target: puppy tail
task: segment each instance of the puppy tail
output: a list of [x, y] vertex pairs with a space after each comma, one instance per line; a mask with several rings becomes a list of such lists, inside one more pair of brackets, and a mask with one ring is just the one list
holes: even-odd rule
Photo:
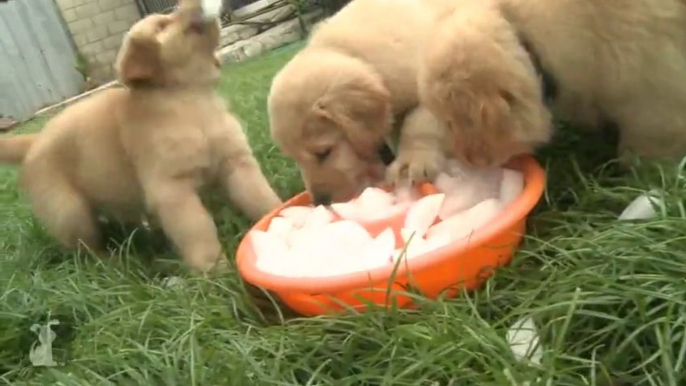
[[4, 137], [0, 137], [0, 164], [20, 164], [37, 138], [39, 134], [26, 134], [24, 135], [20, 135]]

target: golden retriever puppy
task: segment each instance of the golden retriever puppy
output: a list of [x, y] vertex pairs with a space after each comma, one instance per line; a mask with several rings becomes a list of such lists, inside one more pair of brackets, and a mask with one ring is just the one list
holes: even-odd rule
[[622, 1], [592, 0], [459, 0], [454, 12], [437, 23], [425, 46], [419, 73], [420, 101], [446, 125], [455, 156], [470, 164], [482, 166], [501, 164], [514, 155], [533, 152], [535, 148], [549, 141], [552, 134], [551, 111], [581, 126], [598, 127], [611, 121], [620, 131], [619, 154], [626, 161], [633, 155], [657, 158], [672, 158], [686, 156], [686, 5], [683, 0], [644, 0]]
[[[387, 173], [387, 166], [395, 159], [389, 143], [395, 128], [403, 125], [403, 117], [418, 109], [417, 78], [421, 50], [438, 18], [449, 13], [455, 6], [453, 0], [353, 0], [336, 14], [318, 26], [313, 32], [306, 46], [274, 77], [268, 100], [268, 107], [272, 137], [283, 153], [295, 159], [301, 171], [305, 185], [317, 205], [348, 199], [369, 184], [382, 181]], [[400, 127], [401, 137], [407, 135], [407, 128], [420, 131], [409, 135], [410, 141], [401, 140], [397, 160], [390, 170], [407, 174], [410, 160], [418, 160], [417, 154], [427, 157], [426, 167], [416, 167], [411, 170], [422, 176], [436, 174], [437, 168], [429, 169], [442, 160], [432, 151], [426, 155], [421, 141], [424, 136], [437, 137], [436, 131], [427, 129], [416, 121], [431, 118], [427, 112], [420, 112], [409, 127]]]
[[197, 3], [184, 2], [173, 14], [148, 16], [133, 26], [126, 37], [117, 60], [117, 71], [121, 81], [129, 87], [106, 90], [68, 108], [50, 121], [40, 134], [0, 138], [0, 161], [22, 163], [20, 182], [35, 213], [51, 234], [67, 247], [73, 248], [82, 243], [98, 254], [104, 253], [96, 216], [101, 214], [122, 221], [137, 221], [148, 215], [159, 224], [192, 268], [203, 273], [210, 271], [223, 255], [213, 219], [202, 204], [198, 194], [199, 189], [214, 184], [220, 185], [227, 193], [229, 198], [252, 219], [258, 219], [281, 203], [262, 173], [238, 121], [226, 111], [225, 103], [213, 88], [221, 75], [215, 52], [220, 38], [217, 20], [204, 16]]

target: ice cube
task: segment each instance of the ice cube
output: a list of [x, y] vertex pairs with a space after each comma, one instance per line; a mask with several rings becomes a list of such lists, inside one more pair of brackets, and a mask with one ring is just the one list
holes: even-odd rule
[[438, 234], [450, 234], [451, 240], [456, 240], [469, 235], [476, 230], [496, 217], [502, 208], [500, 201], [496, 199], [488, 199], [481, 202], [469, 209], [458, 213], [429, 228], [427, 232], [427, 238], [438, 237]]
[[393, 231], [390, 227], [383, 231], [365, 247], [362, 253], [362, 260], [358, 270], [371, 270], [385, 265], [390, 263], [395, 249], [395, 236]]
[[369, 211], [379, 210], [393, 205], [395, 198], [393, 195], [380, 188], [371, 187], [365, 189], [360, 196], [356, 199], [356, 203], [360, 205], [363, 210], [371, 210]]
[[500, 192], [499, 196], [503, 206], [507, 206], [514, 201], [521, 195], [524, 188], [524, 178], [521, 172], [514, 170], [505, 168], [503, 171], [502, 181], [500, 185]]
[[374, 221], [380, 219], [386, 219], [397, 216], [407, 210], [410, 205], [409, 203], [399, 203], [383, 209], [375, 211], [370, 211], [366, 213], [361, 219], [363, 221]]
[[292, 255], [299, 265], [306, 267], [305, 275], [309, 277], [325, 277], [339, 275], [360, 269], [353, 267], [354, 261], [359, 258], [360, 251], [373, 241], [371, 235], [360, 225], [352, 221], [343, 220], [326, 224], [317, 229], [304, 228], [298, 231], [298, 238], [291, 238], [292, 246]]
[[503, 173], [502, 169], [490, 168], [485, 169], [470, 169], [460, 181], [460, 188], [448, 194], [439, 212], [439, 218], [443, 220], [459, 212], [472, 207], [480, 202], [490, 198], [495, 198], [499, 197], [501, 189], [501, 182], [503, 177]]
[[451, 177], [457, 179], [458, 181], [462, 179], [467, 175], [470, 168], [468, 166], [464, 165], [455, 159], [448, 159], [445, 165], [445, 173]]
[[421, 237], [423, 237], [427, 230], [435, 221], [438, 215], [440, 209], [445, 198], [445, 194], [440, 193], [438, 194], [428, 195], [419, 200], [409, 209], [404, 222], [404, 228], [416, 232]]
[[392, 261], [397, 262], [401, 257], [410, 260], [427, 253], [428, 249], [427, 241], [414, 230], [404, 228], [400, 230], [401, 236], [404, 242], [404, 246], [396, 249], [393, 255]]
[[372, 242], [373, 238], [366, 229], [354, 221], [343, 220], [327, 224], [322, 230], [322, 237], [325, 239], [329, 239], [331, 243], [331, 247], [335, 247], [340, 246], [340, 249], [353, 249], [358, 248]]
[[359, 212], [358, 221], [365, 222], [373, 221], [384, 218], [388, 218], [394, 216], [400, 212], [405, 210], [409, 201], [404, 201], [401, 203], [396, 203], [397, 197], [393, 194], [379, 188], [367, 188], [359, 197], [356, 201]]
[[327, 224], [334, 220], [334, 216], [329, 209], [320, 205], [315, 207], [306, 220], [302, 228], [317, 228]]
[[293, 248], [297, 245], [302, 244], [300, 243], [307, 242], [303, 240], [305, 240], [309, 238], [316, 237], [316, 229], [314, 230], [310, 228], [302, 228], [298, 229], [293, 229], [287, 236], [286, 241], [289, 248]]
[[445, 173], [440, 173], [435, 180], [434, 185], [439, 192], [448, 194], [448, 195], [459, 191], [460, 187], [460, 179], [454, 178], [449, 175]]
[[411, 239], [419, 237], [423, 237], [422, 235], [418, 235], [418, 234], [419, 233], [414, 230], [406, 228], [401, 228], [400, 230], [401, 240], [402, 238], [404, 244], [407, 244]]
[[350, 202], [340, 203], [336, 203], [331, 205], [332, 210], [340, 217], [345, 220], [358, 221], [365, 217], [363, 210], [354, 200]]
[[288, 269], [290, 262], [290, 252], [288, 246], [285, 241], [278, 236], [271, 233], [258, 230], [251, 230], [250, 235], [251, 241], [256, 258], [256, 267], [261, 271], [277, 275], [286, 276], [292, 276], [293, 272]]
[[416, 187], [409, 184], [402, 184], [397, 186], [393, 192], [393, 196], [394, 196], [396, 204], [404, 204], [411, 203], [417, 200], [418, 194]]
[[268, 227], [267, 232], [279, 237], [285, 240], [290, 232], [293, 228], [293, 221], [287, 218], [283, 217], [277, 217], [272, 218]]
[[655, 207], [664, 211], [665, 207], [664, 201], [659, 197], [661, 193], [657, 190], [652, 190], [641, 195], [631, 202], [620, 215], [618, 219], [621, 221], [630, 220], [643, 220], [655, 218], [657, 214]]
[[405, 246], [401, 248], [395, 249], [392, 259], [393, 263], [396, 263], [399, 259], [411, 260], [416, 258], [425, 254], [428, 250], [426, 242], [423, 238], [413, 238], [411, 242]]
[[426, 242], [427, 252], [429, 252], [443, 247], [450, 244], [451, 240], [450, 233], [446, 232], [437, 232], [431, 236], [426, 238]]
[[287, 218], [291, 220], [295, 228], [299, 228], [303, 226], [309, 217], [312, 213], [314, 209], [312, 207], [300, 206], [292, 206], [284, 209], [280, 211], [279, 216]]

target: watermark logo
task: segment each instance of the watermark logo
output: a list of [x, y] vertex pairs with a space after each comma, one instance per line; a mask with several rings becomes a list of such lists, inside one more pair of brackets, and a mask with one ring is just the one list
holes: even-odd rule
[[30, 330], [37, 335], [38, 341], [33, 344], [30, 351], [29, 358], [33, 366], [53, 367], [59, 364], [53, 360], [52, 343], [57, 337], [56, 333], [50, 328], [61, 323], [57, 320], [51, 320], [45, 325], [35, 324], [31, 326]]

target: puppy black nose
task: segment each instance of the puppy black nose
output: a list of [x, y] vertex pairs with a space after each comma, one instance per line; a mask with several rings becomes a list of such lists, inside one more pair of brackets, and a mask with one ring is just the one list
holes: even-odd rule
[[332, 198], [330, 194], [322, 193], [314, 193], [313, 196], [313, 202], [315, 206], [321, 205], [326, 206], [331, 205], [332, 203]]

